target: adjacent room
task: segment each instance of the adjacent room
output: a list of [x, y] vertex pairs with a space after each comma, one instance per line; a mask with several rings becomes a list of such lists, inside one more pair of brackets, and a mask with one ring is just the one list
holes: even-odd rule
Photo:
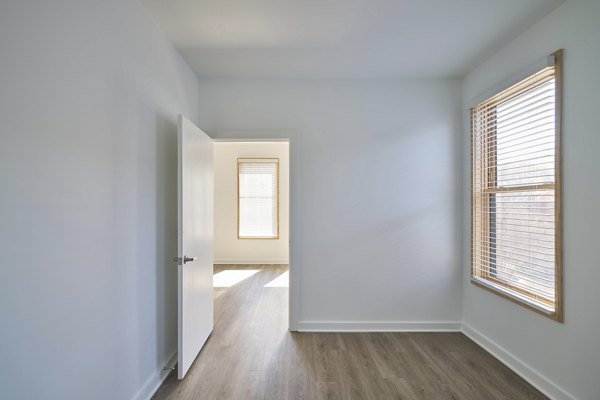
[[600, 112], [600, 0], [65, 0], [0, 0], [0, 359], [0, 397], [14, 400], [369, 399], [503, 399], [600, 400], [600, 299], [597, 243], [600, 236]]
[[[279, 298], [268, 302], [275, 308], [276, 312], [259, 312], [259, 323], [266, 322], [268, 317], [275, 316], [283, 319], [285, 328], [287, 323], [289, 273], [289, 141], [253, 141], [229, 139], [214, 142], [214, 260], [214, 275], [213, 284], [216, 300], [223, 295], [233, 296], [235, 291], [229, 289], [241, 282], [247, 286], [256, 283], [264, 288], [281, 288], [281, 290], [254, 290], [255, 294], [266, 293], [276, 293]], [[250, 302], [248, 295], [239, 296], [239, 307]]]

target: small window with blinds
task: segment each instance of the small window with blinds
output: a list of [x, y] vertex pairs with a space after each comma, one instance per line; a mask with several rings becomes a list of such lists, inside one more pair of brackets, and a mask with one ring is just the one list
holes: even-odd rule
[[560, 153], [561, 131], [562, 53], [560, 49], [549, 57], [550, 65], [472, 108], [471, 113], [472, 148], [472, 282], [477, 285], [542, 314], [562, 322], [561, 209], [561, 170]]
[[279, 239], [279, 195], [278, 191], [279, 181], [279, 160], [275, 158], [238, 158], [238, 239]]

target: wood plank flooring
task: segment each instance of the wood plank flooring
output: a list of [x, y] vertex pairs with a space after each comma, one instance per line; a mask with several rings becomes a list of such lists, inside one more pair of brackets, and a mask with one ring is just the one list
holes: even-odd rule
[[214, 331], [184, 380], [178, 381], [175, 373], [171, 373], [152, 399], [159, 400], [216, 399], [414, 399], [503, 399], [508, 400], [531, 399], [547, 399], [542, 394], [461, 333], [292, 333], [288, 331], [288, 288], [264, 286], [288, 270], [286, 265], [215, 265], [215, 273], [227, 270], [259, 270], [255, 274], [230, 287], [215, 288], [215, 322]]

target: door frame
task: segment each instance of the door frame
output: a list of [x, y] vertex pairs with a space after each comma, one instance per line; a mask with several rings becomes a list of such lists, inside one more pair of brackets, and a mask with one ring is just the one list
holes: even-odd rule
[[[214, 143], [222, 142], [245, 143], [276, 142], [288, 142], [289, 172], [288, 176], [289, 182], [289, 225], [288, 229], [289, 239], [288, 267], [289, 273], [288, 302], [288, 325], [290, 331], [298, 331], [299, 305], [299, 283], [300, 281], [298, 273], [299, 259], [299, 252], [294, 249], [299, 247], [299, 238], [300, 236], [298, 231], [300, 218], [297, 213], [297, 208], [295, 202], [295, 193], [299, 192], [297, 184], [297, 180], [293, 178], [293, 171], [297, 170], [293, 167], [292, 146], [292, 141], [290, 137], [290, 130], [220, 130], [217, 135], [211, 135]], [[247, 135], [249, 137], [239, 137]]]

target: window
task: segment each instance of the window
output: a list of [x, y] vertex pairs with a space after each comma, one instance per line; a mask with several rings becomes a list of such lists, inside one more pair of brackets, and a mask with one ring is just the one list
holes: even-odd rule
[[256, 159], [248, 158], [239, 158], [238, 163], [238, 239], [278, 239], [279, 235], [279, 166], [279, 160], [275, 158]]
[[561, 215], [561, 184], [560, 153], [561, 131], [562, 53], [560, 49], [550, 57], [552, 64], [471, 109], [472, 161], [472, 282], [528, 308], [562, 322]]

